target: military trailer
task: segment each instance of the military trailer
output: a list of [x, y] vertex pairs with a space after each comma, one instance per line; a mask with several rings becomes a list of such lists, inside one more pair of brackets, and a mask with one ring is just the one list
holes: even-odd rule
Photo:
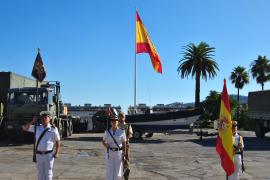
[[73, 133], [73, 125], [72, 118], [69, 116], [65, 114], [61, 114], [60, 117], [62, 121], [62, 125], [63, 129], [64, 129], [62, 133], [63, 133], [62, 136], [65, 137], [71, 136]]
[[38, 115], [39, 111], [50, 111], [53, 116], [53, 124], [57, 126], [59, 130], [61, 137], [68, 136], [70, 127], [72, 124], [71, 120], [67, 119], [62, 119], [60, 115], [63, 113], [63, 108], [61, 100], [60, 89], [60, 83], [56, 81], [57, 82], [44, 82], [37, 87], [36, 86], [36, 81], [10, 72], [0, 72], [0, 104], [2, 104], [3, 113], [1, 124], [1, 132], [5, 132], [9, 136], [15, 139], [23, 134], [21, 130], [21, 126], [26, 123], [31, 121], [34, 115]]
[[79, 116], [70, 116], [72, 120], [73, 127], [73, 131], [76, 133], [86, 132], [87, 131], [87, 127], [88, 123], [87, 120], [83, 119]]
[[255, 133], [258, 138], [262, 138], [266, 135], [264, 134], [270, 131], [270, 90], [265, 90], [263, 91], [249, 92], [248, 97], [248, 112], [249, 118], [254, 124], [254, 129]]

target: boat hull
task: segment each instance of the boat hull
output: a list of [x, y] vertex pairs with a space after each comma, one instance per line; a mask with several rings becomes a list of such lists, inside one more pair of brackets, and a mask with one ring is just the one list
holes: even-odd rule
[[128, 123], [132, 125], [133, 129], [137, 131], [146, 132], [150, 132], [165, 131], [177, 129], [183, 129], [190, 128], [190, 125], [198, 120], [200, 116], [203, 112], [203, 109], [192, 109], [188, 110], [185, 110], [173, 112], [157, 113], [150, 114], [128, 115], [126, 117]]

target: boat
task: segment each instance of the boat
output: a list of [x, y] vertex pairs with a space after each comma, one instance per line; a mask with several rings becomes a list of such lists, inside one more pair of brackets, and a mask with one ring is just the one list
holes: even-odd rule
[[[146, 137], [152, 137], [153, 133], [162, 132], [166, 132], [177, 129], [187, 129], [191, 128], [194, 122], [196, 122], [204, 111], [202, 108], [195, 108], [193, 109], [186, 109], [170, 112], [153, 113], [143, 114], [138, 114], [126, 115], [126, 122], [132, 125], [133, 131], [133, 138], [137, 139], [141, 138], [143, 134], [146, 134]], [[99, 111], [94, 115], [92, 119], [94, 130], [97, 132], [104, 131], [109, 125], [108, 118], [105, 111]]]
[[185, 109], [177, 111], [172, 112], [154, 113], [146, 114], [142, 114], [126, 115], [126, 119], [127, 123], [131, 124], [133, 129], [133, 135], [135, 139], [141, 138], [143, 134], [147, 133], [146, 137], [150, 137], [156, 132], [166, 132], [177, 129], [187, 129], [192, 128], [193, 124], [193, 123], [197, 121], [204, 110], [201, 108], [196, 108], [194, 109]]

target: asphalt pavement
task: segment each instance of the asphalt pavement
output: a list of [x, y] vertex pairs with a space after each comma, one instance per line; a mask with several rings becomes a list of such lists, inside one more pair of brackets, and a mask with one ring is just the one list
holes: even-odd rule
[[[220, 160], [215, 150], [216, 136], [211, 136], [203, 137], [202, 142], [196, 134], [190, 134], [184, 131], [174, 131], [167, 134], [156, 134], [151, 138], [144, 138], [140, 140], [132, 140], [131, 145], [131, 170], [130, 179], [133, 180], [187, 180], [226, 180], [225, 174], [220, 165]], [[54, 179], [69, 180], [69, 179], [84, 180], [88, 179], [93, 180], [98, 180], [105, 179], [105, 167], [104, 159], [106, 152], [102, 146], [101, 142], [102, 134], [85, 133], [81, 134], [75, 134], [68, 138], [62, 140], [62, 144], [60, 156], [55, 160], [54, 175]], [[36, 169], [35, 165], [32, 161], [32, 144], [13, 144], [7, 140], [0, 143], [0, 180], [8, 179], [11, 180], [28, 180], [36, 179]], [[253, 132], [244, 131], [240, 133], [244, 136], [245, 147], [244, 160], [247, 170], [241, 175], [241, 179], [270, 180], [270, 137], [269, 132], [264, 139], [257, 139]]]

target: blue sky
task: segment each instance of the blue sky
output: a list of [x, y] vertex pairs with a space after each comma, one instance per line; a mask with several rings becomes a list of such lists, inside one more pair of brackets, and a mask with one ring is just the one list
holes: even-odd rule
[[[201, 81], [201, 101], [207, 96], [210, 90], [222, 91], [223, 78], [228, 78], [234, 67], [240, 65], [249, 69], [252, 61], [259, 55], [265, 55], [270, 57], [270, 36], [269, 32], [270, 26], [270, 1], [264, 0], [255, 1], [251, 0], [207, 0], [203, 1], [195, 0], [116, 0], [48, 0], [44, 1], [38, 0], [0, 0], [0, 71], [11, 71], [31, 78], [31, 71], [39, 46], [47, 72], [46, 80], [59, 80], [62, 84], [62, 99], [75, 105], [90, 103], [94, 105], [101, 105], [108, 103], [121, 106], [125, 111], [129, 105], [133, 105], [134, 87], [135, 17], [135, 7], [137, 7], [141, 18], [162, 60], [163, 74], [157, 74], [153, 69], [148, 54], [141, 54], [137, 55], [138, 76], [137, 81], [137, 102], [152, 105], [159, 103], [194, 102], [195, 82], [191, 77], [182, 80], [177, 73], [178, 63], [182, 56], [182, 47], [190, 43], [196, 44], [203, 41], [216, 48], [215, 57], [220, 69], [215, 80]], [[240, 95], [247, 95], [249, 91], [259, 90], [261, 87], [251, 77], [251, 82], [240, 91]], [[230, 94], [236, 94], [237, 91], [228, 79], [227, 86]], [[266, 83], [265, 89], [270, 89], [270, 83]]]

